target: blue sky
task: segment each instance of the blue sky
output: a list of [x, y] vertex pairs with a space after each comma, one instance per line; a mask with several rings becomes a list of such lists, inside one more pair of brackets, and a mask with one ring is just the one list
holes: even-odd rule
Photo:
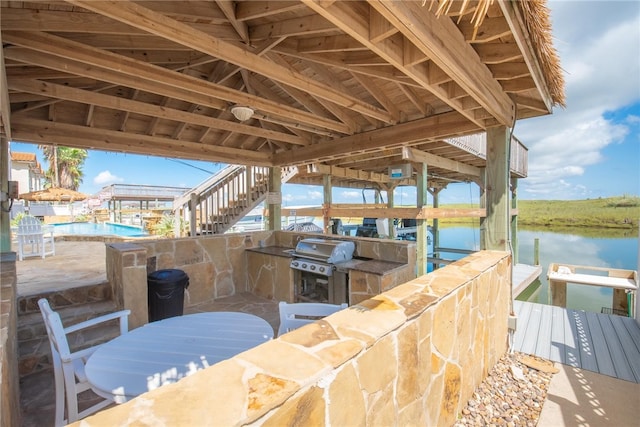
[[[515, 134], [529, 149], [529, 177], [519, 181], [518, 198], [526, 200], [570, 200], [625, 195], [640, 195], [640, 1], [589, 1], [551, 0], [548, 4], [551, 10], [554, 44], [559, 53], [566, 82], [567, 109], [556, 108], [553, 115], [519, 121], [516, 125]], [[84, 167], [85, 176], [79, 191], [95, 195], [103, 186], [115, 183], [193, 187], [221, 168], [220, 164], [95, 151], [90, 151]], [[318, 205], [322, 203], [322, 187], [284, 185], [283, 190], [283, 206]], [[478, 189], [475, 184], [452, 184], [440, 193], [440, 203], [478, 203]], [[336, 188], [333, 193], [334, 203], [356, 203], [362, 201], [362, 191]], [[395, 196], [396, 204], [415, 204], [415, 188], [399, 188]], [[12, 151], [33, 152], [42, 160], [41, 152], [35, 145], [12, 142]], [[367, 203], [372, 201], [373, 193], [368, 192]]]

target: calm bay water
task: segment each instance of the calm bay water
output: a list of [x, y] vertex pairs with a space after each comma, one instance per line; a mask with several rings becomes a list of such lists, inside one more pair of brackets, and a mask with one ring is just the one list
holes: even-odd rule
[[[540, 278], [531, 285], [519, 299], [546, 304], [550, 304], [550, 294], [546, 274], [550, 263], [562, 263], [592, 267], [606, 267], [631, 270], [638, 270], [638, 229], [622, 237], [620, 232], [601, 230], [589, 230], [588, 235], [579, 235], [580, 231], [567, 233], [562, 232], [519, 229], [518, 237], [519, 262], [532, 265], [534, 261], [534, 240], [539, 238], [539, 250], [540, 264], [543, 270]], [[600, 312], [602, 307], [611, 307], [612, 289], [583, 285], [567, 284], [567, 308]], [[479, 231], [477, 227], [447, 227], [440, 229], [440, 246], [461, 249], [479, 249]], [[457, 259], [465, 256], [454, 254], [442, 254], [442, 258]]]

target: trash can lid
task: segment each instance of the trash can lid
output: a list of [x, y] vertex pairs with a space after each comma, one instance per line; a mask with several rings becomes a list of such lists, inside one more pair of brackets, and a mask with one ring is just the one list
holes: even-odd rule
[[162, 270], [158, 270], [154, 272], [148, 274], [148, 278], [157, 280], [166, 281], [173, 281], [181, 279], [187, 276], [185, 272], [181, 270], [177, 269], [164, 269]]

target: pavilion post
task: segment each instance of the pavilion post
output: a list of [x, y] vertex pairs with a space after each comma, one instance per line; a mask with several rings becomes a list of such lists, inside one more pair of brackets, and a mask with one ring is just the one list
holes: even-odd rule
[[[268, 203], [268, 229], [274, 231], [281, 230], [282, 219], [281, 221], [282, 214], [281, 209], [281, 196], [278, 203]], [[282, 189], [282, 173], [280, 167], [271, 167], [269, 173], [269, 191], [281, 195]]]
[[[10, 211], [8, 208], [10, 204], [10, 200], [6, 200], [1, 203], [0, 216], [0, 253], [11, 252], [10, 220]], [[0, 171], [4, 171], [0, 175], [0, 191], [4, 195], [8, 195], [9, 177], [10, 170], [9, 165], [9, 145], [7, 137], [2, 136], [0, 139]]]
[[[422, 218], [418, 218], [416, 222], [416, 230], [417, 234], [416, 239], [417, 252], [416, 267], [416, 273], [418, 277], [427, 273], [427, 268], [426, 264], [427, 260], [427, 249], [428, 245], [427, 238], [427, 219]], [[427, 195], [428, 191], [427, 186], [427, 163], [416, 164], [417, 170], [416, 186], [417, 206], [420, 209], [426, 206], [427, 202]]]
[[483, 249], [509, 251], [509, 226], [510, 204], [509, 179], [508, 142], [510, 135], [506, 126], [487, 129], [487, 159], [486, 182], [486, 218], [484, 232], [485, 236]]

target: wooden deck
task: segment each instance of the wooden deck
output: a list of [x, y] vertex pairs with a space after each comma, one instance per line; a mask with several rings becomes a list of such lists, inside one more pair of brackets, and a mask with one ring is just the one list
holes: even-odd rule
[[513, 275], [512, 282], [514, 299], [521, 293], [532, 283], [539, 277], [542, 272], [542, 267], [539, 265], [529, 265], [517, 263], [513, 268]]
[[514, 301], [514, 309], [518, 317], [516, 331], [514, 335], [514, 350], [520, 352], [539, 356], [553, 361], [640, 384], [640, 327], [634, 319], [626, 317], [574, 310], [554, 306], [518, 301]]

